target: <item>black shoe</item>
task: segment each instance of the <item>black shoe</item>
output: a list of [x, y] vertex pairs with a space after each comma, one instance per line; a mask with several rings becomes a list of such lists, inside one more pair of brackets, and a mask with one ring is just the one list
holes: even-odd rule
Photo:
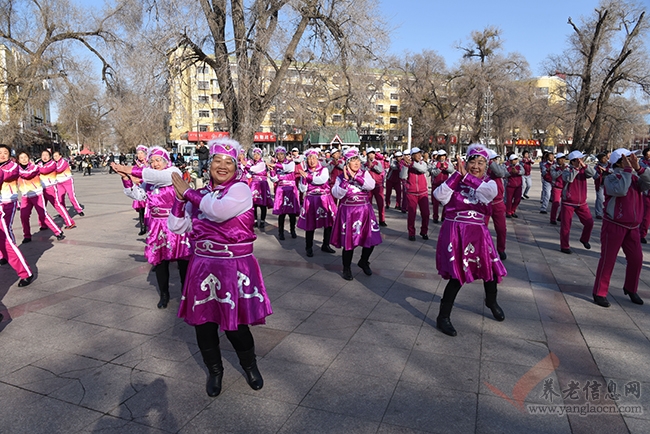
[[530, 196], [526, 195], [521, 196], [525, 199], [529, 199], [529, 197]]
[[458, 334], [457, 333], [451, 322], [449, 317], [443, 318], [439, 316], [437, 318], [437, 325], [438, 329], [442, 331], [445, 334], [449, 336], [455, 336]]
[[365, 274], [369, 276], [372, 275], [372, 271], [369, 265], [369, 262], [364, 262], [360, 261], [356, 264], [363, 270], [364, 274]]
[[610, 304], [606, 297], [601, 296], [593, 295], [593, 297], [595, 304], [599, 305], [599, 306], [607, 308], [610, 307]]
[[643, 301], [638, 294], [639, 293], [634, 293], [630, 292], [625, 289], [624, 290], [624, 294], [629, 296], [630, 300], [635, 304], [642, 305], [645, 303]]
[[278, 240], [285, 240], [284, 230], [283, 232], [282, 230], [279, 234], [278, 238], [280, 239]]
[[491, 311], [495, 320], [500, 321], [504, 321], [505, 317], [503, 310], [501, 308], [496, 301], [491, 305], [488, 305], [486, 302], [486, 305]]
[[208, 377], [206, 383], [206, 391], [207, 395], [211, 397], [215, 397], [219, 395], [221, 391], [222, 387], [223, 371], [223, 367], [221, 366], [219, 371], [217, 366], [212, 367], [208, 367]]
[[0, 261], [0, 266], [5, 265], [9, 262], [8, 261], [6, 258], [1, 258]]
[[143, 227], [138, 234], [140, 236], [146, 235], [147, 233], [147, 229]]
[[40, 226], [39, 231], [43, 231], [48, 230], [48, 227], [41, 227]]
[[314, 256], [313, 251], [313, 249], [311, 248], [306, 248], [306, 256], [308, 257], [312, 257]]
[[257, 366], [255, 353], [254, 348], [250, 349], [250, 350], [242, 352], [237, 352], [240, 361], [240, 365], [243, 369], [245, 373], [247, 382], [253, 390], [260, 390], [263, 386], [264, 382], [260, 372]]
[[328, 253], [332, 254], [337, 252], [328, 245], [323, 245], [321, 248], [322, 251]]
[[264, 229], [265, 225], [265, 221], [260, 221], [259, 223], [259, 227], [260, 229]]
[[157, 305], [158, 308], [160, 309], [167, 308], [170, 298], [170, 296], [168, 292], [164, 293], [161, 293], [159, 301]]
[[23, 244], [31, 242], [33, 240], [30, 238], [24, 238], [22, 242]]
[[56, 239], [59, 241], [63, 241], [61, 240], [65, 239], [65, 236], [63, 232], [62, 232], [57, 235], [56, 234]]
[[291, 238], [295, 239], [296, 237], [297, 239], [297, 233], [296, 235], [295, 229], [294, 229], [290, 231], [291, 235]]
[[591, 248], [591, 246], [589, 242], [581, 242], [585, 248], [585, 249], [590, 250]]
[[429, 239], [428, 234], [420, 234], [423, 240], [427, 240]]
[[408, 239], [410, 241], [415, 241], [416, 239], [416, 237], [414, 236], [409, 236]]
[[507, 255], [505, 251], [503, 252], [498, 252], [499, 258], [503, 261], [507, 259]]
[[506, 214], [506, 218], [512, 218], [512, 215], [510, 214]]
[[547, 211], [543, 210], [538, 213], [542, 214], [547, 214]]
[[21, 279], [18, 284], [18, 287], [23, 287], [27, 286], [31, 284], [35, 278], [34, 274], [24, 279]]
[[258, 228], [259, 226], [258, 222], [256, 221], [254, 224], [254, 228]]
[[407, 213], [408, 212], [404, 209], [401, 209], [402, 214], [403, 213]]
[[435, 224], [439, 223], [439, 220], [437, 219], [433, 219], [433, 223]]
[[604, 218], [601, 216], [596, 215], [598, 216], [594, 217], [598, 220], [602, 220]]
[[561, 252], [567, 254], [572, 254], [572, 252], [570, 248], [561, 248]]
[[515, 213], [513, 213], [512, 216], [514, 218], [518, 218], [518, 215]]
[[395, 205], [395, 208], [393, 209], [400, 210], [401, 209], [399, 205]]
[[553, 225], [557, 225], [557, 221], [550, 221], [550, 224]]
[[385, 221], [380, 221], [379, 224], [379, 226], [383, 227], [387, 227], [387, 225]]
[[345, 266], [342, 273], [342, 277], [346, 280], [350, 281], [353, 280], [353, 276], [350, 268], [349, 267], [345, 268]]
[[641, 238], [640, 241], [642, 244], [647, 244], [647, 242], [646, 238]]
[[85, 215], [83, 211], [82, 211], [78, 213], [78, 215], [84, 217], [82, 216], [86, 216]]

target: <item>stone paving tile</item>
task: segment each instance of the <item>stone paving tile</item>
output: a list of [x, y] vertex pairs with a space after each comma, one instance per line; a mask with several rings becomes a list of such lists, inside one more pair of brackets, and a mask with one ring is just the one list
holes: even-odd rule
[[400, 380], [407, 382], [430, 386], [437, 390], [452, 391], [478, 392], [479, 371], [480, 363], [479, 359], [474, 359], [459, 357], [450, 357], [444, 354], [413, 351], [410, 356]]
[[528, 414], [528, 412], [499, 397], [481, 394], [478, 396], [478, 406], [477, 415], [476, 432], [485, 433], [502, 433], [506, 432], [521, 433], [538, 433], [543, 434], [551, 432], [554, 433], [572, 433], [567, 416], [560, 417], [556, 415], [549, 415], [541, 416]]
[[78, 432], [90, 434], [92, 433], [113, 434], [121, 434], [125, 433], [134, 434], [164, 434], [166, 431], [161, 430], [137, 423], [128, 421], [123, 419], [106, 415]]
[[398, 379], [374, 376], [370, 373], [353, 372], [328, 369], [316, 383], [301, 403], [302, 406], [358, 417], [367, 420], [379, 422], [384, 414], [393, 394]]
[[278, 434], [302, 433], [306, 434], [311, 433], [315, 434], [326, 433], [374, 434], [377, 433], [378, 423], [354, 417], [301, 406], [297, 408], [279, 431]]
[[324, 314], [315, 312], [294, 330], [297, 333], [343, 340], [348, 340], [355, 334], [363, 322], [362, 319], [352, 317]]
[[430, 385], [400, 381], [392, 398], [382, 422], [394, 425], [427, 432], [446, 433], [457, 433], [462, 434], [475, 431], [476, 423], [477, 393], [444, 390]]
[[505, 362], [529, 366], [533, 366], [548, 355], [549, 351], [547, 345], [543, 342], [525, 339], [513, 338], [487, 334], [483, 336], [481, 347], [481, 358], [486, 361]]
[[331, 371], [347, 371], [354, 372], [360, 375], [367, 374], [379, 377], [385, 377], [393, 379], [399, 379], [403, 372], [410, 354], [410, 350], [367, 343], [363, 343], [351, 342], [341, 351], [330, 366]]
[[274, 358], [311, 365], [322, 366], [329, 366], [346, 344], [346, 341], [298, 334], [291, 334], [266, 355], [269, 358]]
[[415, 326], [378, 321], [365, 320], [358, 330], [350, 340], [353, 343], [361, 342], [366, 343], [378, 343], [383, 346], [387, 346], [406, 349], [412, 349], [420, 329], [420, 326]]
[[[296, 409], [297, 405], [284, 402], [239, 394], [228, 391], [213, 401], [195, 417], [193, 417], [178, 433], [208, 433], [221, 432], [246, 434], [251, 433], [277, 433]], [[181, 424], [186, 417], [182, 420], [178, 418], [172, 426]], [[200, 398], [196, 396], [188, 396], [188, 399], [195, 401]], [[179, 415], [186, 416], [181, 411]], [[164, 428], [168, 429], [169, 423]], [[196, 412], [192, 408], [192, 413]]]

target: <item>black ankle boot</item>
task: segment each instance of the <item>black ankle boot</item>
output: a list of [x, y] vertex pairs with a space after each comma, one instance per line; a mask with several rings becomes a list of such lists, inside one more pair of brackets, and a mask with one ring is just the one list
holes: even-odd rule
[[237, 352], [238, 357], [240, 361], [240, 364], [244, 371], [246, 375], [247, 382], [253, 390], [260, 390], [263, 386], [264, 382], [260, 372], [257, 366], [256, 360], [255, 351], [254, 347], [249, 350], [242, 352]]
[[453, 303], [447, 302], [441, 302], [440, 307], [439, 314], [437, 318], [437, 327], [445, 334], [451, 336], [456, 336], [457, 333], [450, 320], [450, 314], [453, 307]]
[[350, 267], [344, 267], [343, 270], [342, 277], [346, 280], [350, 281], [353, 280], [353, 276]]
[[495, 320], [500, 321], [504, 321], [505, 316], [503, 311], [497, 302], [497, 287], [495, 281], [490, 281], [488, 282], [484, 282], [485, 294], [485, 305], [490, 309]]
[[170, 295], [168, 290], [166, 291], [161, 291], [159, 302], [158, 301], [157, 307], [160, 309], [167, 308], [170, 299]]
[[291, 237], [294, 239], [297, 238], [297, 234], [295, 230], [295, 227], [292, 227], [290, 230]]
[[282, 229], [280, 230], [279, 231], [279, 240], [285, 240], [284, 230]]
[[203, 360], [208, 370], [208, 375], [206, 383], [206, 392], [208, 396], [215, 397], [219, 395], [222, 389], [223, 367], [220, 350], [218, 347], [216, 349], [212, 349], [201, 351]]

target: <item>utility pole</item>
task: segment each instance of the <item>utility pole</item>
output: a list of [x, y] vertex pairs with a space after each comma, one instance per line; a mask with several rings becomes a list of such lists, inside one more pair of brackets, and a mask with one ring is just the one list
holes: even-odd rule
[[412, 135], [412, 126], [413, 124], [412, 119], [410, 116], [408, 119], [408, 126], [407, 145], [407, 149], [411, 149]]

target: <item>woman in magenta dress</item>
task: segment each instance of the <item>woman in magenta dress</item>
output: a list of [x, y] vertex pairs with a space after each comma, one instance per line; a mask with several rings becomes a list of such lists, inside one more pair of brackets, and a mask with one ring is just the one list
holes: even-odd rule
[[305, 151], [306, 167], [302, 166], [304, 162], [298, 167], [300, 178], [299, 190], [305, 195], [297, 225], [301, 229], [306, 230], [306, 253], [307, 257], [313, 257], [313, 242], [315, 229], [324, 228], [323, 242], [321, 250], [327, 253], [335, 253], [330, 244], [333, 223], [336, 212], [336, 205], [330, 191], [328, 169], [319, 162], [319, 151], [315, 149]]
[[297, 235], [295, 230], [296, 224], [296, 218], [300, 211], [299, 197], [295, 179], [295, 165], [294, 161], [286, 158], [286, 150], [283, 146], [276, 148], [276, 161], [271, 167], [270, 179], [275, 183], [275, 197], [273, 210], [273, 214], [278, 216], [278, 221], [279, 239], [284, 241], [284, 224], [286, 215], [289, 215], [291, 237], [296, 239]]
[[253, 337], [248, 325], [264, 324], [266, 316], [271, 315], [272, 311], [259, 265], [253, 253], [253, 248], [256, 237], [253, 228], [254, 219], [252, 194], [237, 165], [238, 142], [227, 139], [220, 139], [209, 143], [211, 183], [199, 190], [190, 189], [188, 184], [176, 175], [172, 175], [177, 197], [172, 212], [168, 220], [170, 228], [178, 234], [187, 234], [191, 242], [193, 253], [191, 257], [178, 315], [195, 328], [198, 345], [209, 374], [206, 385], [206, 391], [209, 396], [218, 396], [221, 390], [223, 371], [219, 341], [219, 326], [223, 329], [227, 338], [235, 349], [249, 385], [254, 391], [263, 388], [263, 379], [257, 367]]
[[507, 273], [500, 259], [486, 223], [486, 216], [491, 215], [491, 203], [497, 194], [497, 184], [486, 175], [487, 165], [489, 158], [487, 149], [478, 143], [468, 148], [466, 164], [459, 164], [458, 170], [434, 191], [435, 198], [445, 206], [445, 218], [439, 234], [436, 253], [436, 265], [439, 273], [445, 280], [449, 280], [444, 291], [437, 320], [437, 326], [445, 334], [453, 336], [457, 334], [450, 320], [450, 315], [455, 298], [463, 284], [479, 279], [484, 280], [485, 303], [497, 321], [503, 321], [505, 317], [503, 311], [497, 303], [497, 285]]
[[[140, 230], [138, 234], [140, 236], [147, 234], [147, 225], [145, 217], [146, 205], [146, 201], [134, 200], [132, 205], [133, 209], [137, 211], [139, 220]], [[144, 145], [138, 145], [136, 148], [136, 157], [133, 162], [133, 165], [141, 169], [147, 168], [147, 155], [148, 147]]]
[[[269, 170], [262, 158], [262, 150], [259, 148], [253, 148], [253, 158], [247, 162], [245, 168], [247, 175], [250, 179], [250, 188], [252, 193], [254, 210], [254, 215], [255, 221], [254, 226], [263, 229], [265, 226], [265, 221], [268, 207], [273, 207], [273, 201], [268, 180], [268, 176]], [[260, 211], [259, 220], [258, 219], [258, 207]]]
[[358, 149], [353, 147], [347, 150], [345, 154], [346, 162], [342, 173], [337, 179], [332, 189], [332, 194], [335, 199], [339, 199], [339, 205], [333, 225], [331, 244], [342, 249], [343, 272], [342, 277], [346, 280], [353, 280], [351, 265], [355, 248], [361, 245], [362, 249], [361, 259], [357, 264], [367, 276], [372, 275], [369, 259], [374, 247], [382, 242], [379, 225], [370, 201], [369, 192], [375, 188], [375, 181], [369, 173], [362, 169]]
[[[190, 252], [190, 245], [186, 235], [178, 235], [170, 231], [167, 225], [167, 220], [174, 202], [175, 192], [172, 183], [172, 173], [181, 174], [179, 169], [171, 165], [169, 153], [161, 147], [156, 146], [149, 149], [148, 157], [149, 167], [142, 168], [134, 166], [126, 166], [112, 163], [111, 168], [122, 175], [125, 194], [132, 199], [141, 201], [146, 200], [146, 217], [149, 228], [145, 249], [145, 256], [148, 262], [154, 266], [157, 281], [160, 292], [160, 297], [157, 307], [162, 309], [167, 307], [170, 298], [169, 287], [169, 264], [173, 261], [177, 261], [181, 282], [184, 283]], [[132, 178], [136, 178], [136, 182], [141, 179], [141, 183], [135, 184]]]

